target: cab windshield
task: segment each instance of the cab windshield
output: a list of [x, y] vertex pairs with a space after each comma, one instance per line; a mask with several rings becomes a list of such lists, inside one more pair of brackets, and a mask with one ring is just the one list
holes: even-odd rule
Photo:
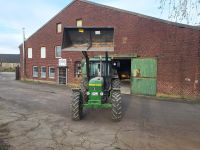
[[[100, 62], [102, 63], [98, 62], [90, 62], [90, 76], [96, 76], [94, 77], [98, 76], [97, 77], [103, 76], [102, 77], [106, 76], [106, 65], [105, 61]], [[108, 64], [108, 76], [110, 73], [110, 64]]]

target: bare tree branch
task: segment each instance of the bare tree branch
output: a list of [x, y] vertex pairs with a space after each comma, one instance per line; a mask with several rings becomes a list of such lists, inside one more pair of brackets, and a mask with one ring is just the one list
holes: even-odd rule
[[168, 15], [168, 18], [173, 21], [185, 23], [195, 25], [200, 25], [200, 0], [160, 0], [160, 4], [159, 8], [161, 11], [162, 14], [165, 11], [167, 11]]

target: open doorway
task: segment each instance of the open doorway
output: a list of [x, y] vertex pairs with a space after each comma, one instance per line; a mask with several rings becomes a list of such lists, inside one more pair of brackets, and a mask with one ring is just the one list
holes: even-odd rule
[[121, 92], [125, 94], [130, 94], [131, 84], [131, 80], [130, 82], [131, 76], [131, 58], [117, 58], [113, 60], [116, 61], [120, 62], [120, 65], [117, 69], [118, 74], [119, 78], [121, 81]]
[[58, 80], [59, 78], [59, 84], [64, 84], [64, 86], [67, 82], [67, 76], [66, 67], [59, 67], [58, 73], [60, 74], [58, 74], [59, 76]]

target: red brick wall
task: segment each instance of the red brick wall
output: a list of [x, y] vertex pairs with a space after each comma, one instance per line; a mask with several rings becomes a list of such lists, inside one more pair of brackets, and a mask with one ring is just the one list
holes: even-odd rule
[[[82, 18], [83, 22], [83, 26], [113, 26], [115, 29], [115, 35], [114, 39], [115, 43], [115, 54], [136, 54], [141, 57], [156, 57], [158, 61], [157, 88], [158, 93], [177, 95], [190, 95], [194, 96], [200, 93], [199, 83], [200, 84], [200, 61], [199, 63], [200, 55], [200, 32], [197, 30], [189, 28], [183, 28], [173, 25], [127, 13], [122, 12], [98, 6], [83, 2], [77, 1], [65, 9], [26, 41], [26, 52], [28, 47], [33, 47], [33, 59], [26, 59], [26, 68], [27, 78], [32, 78], [32, 65], [43, 66], [52, 66], [57, 67], [58, 60], [55, 57], [55, 52], [54, 47], [57, 45], [61, 45], [62, 38], [62, 34], [56, 34], [56, 24], [61, 22], [63, 26], [76, 26], [76, 19]], [[69, 83], [76, 83], [78, 80], [74, 78], [74, 62], [83, 58], [80, 52], [62, 52], [62, 57], [68, 59], [68, 79]], [[47, 59], [40, 59], [40, 47], [44, 45], [47, 49]], [[127, 39], [126, 43], [122, 42], [125, 37]], [[89, 54], [93, 55], [98, 54], [95, 52]], [[195, 79], [199, 81], [198, 83], [195, 83]]]

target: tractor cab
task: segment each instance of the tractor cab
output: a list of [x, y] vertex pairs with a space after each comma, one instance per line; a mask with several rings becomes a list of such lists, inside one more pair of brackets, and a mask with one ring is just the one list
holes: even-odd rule
[[[89, 61], [90, 74], [89, 74], [91, 78], [99, 76], [97, 77], [105, 77], [106, 75], [106, 63], [105, 58], [102, 58], [101, 56], [99, 57], [90, 58]], [[86, 64], [85, 60], [86, 59], [82, 60], [82, 74], [85, 79], [87, 75], [86, 72]], [[108, 61], [108, 72], [107, 76], [111, 76], [111, 58], [109, 58]]]
[[[90, 77], [97, 77], [95, 76], [101, 77], [105, 77], [106, 75], [106, 65], [105, 61], [99, 60], [94, 60], [96, 61], [90, 60]], [[109, 73], [110, 69], [110, 67], [108, 64], [108, 76], [110, 76], [110, 71]]]

